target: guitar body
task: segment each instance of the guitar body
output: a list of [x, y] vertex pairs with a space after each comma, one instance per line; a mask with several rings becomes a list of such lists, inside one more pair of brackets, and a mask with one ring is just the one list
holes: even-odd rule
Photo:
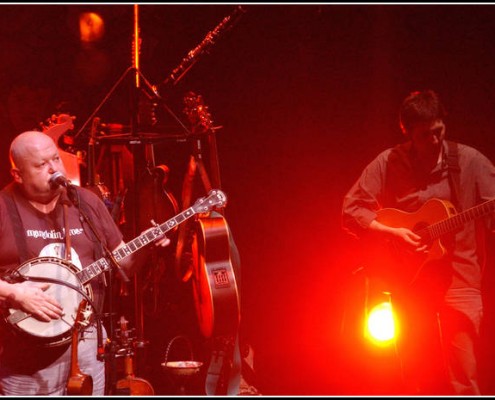
[[401, 227], [408, 228], [422, 237], [424, 243], [429, 245], [427, 253], [416, 253], [405, 249], [398, 243], [389, 241], [384, 246], [373, 242], [374, 249], [367, 249], [372, 256], [374, 265], [372, 269], [378, 270], [385, 280], [397, 287], [414, 284], [427, 265], [432, 267], [442, 260], [447, 252], [446, 247], [440, 237], [435, 238], [435, 225], [448, 220], [456, 215], [455, 207], [449, 201], [437, 199], [430, 199], [417, 211], [412, 213], [390, 208], [378, 210], [376, 220], [384, 225], [397, 228]]
[[92, 395], [93, 391], [93, 381], [91, 376], [84, 374], [80, 373], [75, 375], [70, 376], [67, 385], [67, 395]]
[[201, 333], [207, 338], [214, 336], [235, 335], [240, 321], [240, 303], [235, 276], [230, 255], [230, 236], [227, 224], [223, 216], [210, 217], [204, 218], [198, 218], [197, 227], [193, 249], [195, 263], [194, 268], [193, 283], [195, 304]]
[[127, 393], [132, 396], [137, 396], [154, 395], [154, 389], [148, 381], [144, 379], [132, 376], [127, 377], [119, 380], [116, 385], [116, 389], [119, 394]]

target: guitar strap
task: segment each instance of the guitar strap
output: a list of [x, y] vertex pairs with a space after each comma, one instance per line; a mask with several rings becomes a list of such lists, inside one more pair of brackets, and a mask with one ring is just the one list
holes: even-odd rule
[[451, 190], [451, 199], [457, 210], [461, 210], [459, 201], [460, 185], [460, 170], [458, 158], [458, 147], [457, 142], [447, 141], [447, 148], [446, 161], [448, 169], [448, 175], [449, 183]]
[[7, 207], [8, 213], [11, 220], [13, 226], [14, 234], [19, 256], [19, 263], [23, 263], [29, 259], [29, 253], [28, 255], [27, 244], [23, 232], [25, 232], [17, 207], [14, 200], [13, 188], [9, 185], [6, 189], [0, 191], [0, 194], [4, 201]]
[[[0, 196], [4, 201], [6, 205], [13, 227], [15, 239], [19, 254], [19, 263], [22, 263], [33, 257], [29, 255], [27, 248], [27, 244], [23, 235], [24, 229], [14, 197], [14, 188], [10, 185], [1, 191], [0, 192]], [[100, 246], [95, 246], [95, 259], [100, 259], [103, 255], [103, 251]], [[85, 202], [81, 201], [80, 204], [81, 209], [86, 212], [87, 208]], [[90, 229], [90, 234], [94, 241], [96, 238]]]
[[221, 340], [215, 345], [219, 347], [213, 349], [206, 379], [205, 388], [206, 394], [214, 396], [219, 395], [235, 396], [239, 394], [241, 375], [241, 360], [239, 340], [239, 335], [236, 334], [234, 344], [225, 343]]

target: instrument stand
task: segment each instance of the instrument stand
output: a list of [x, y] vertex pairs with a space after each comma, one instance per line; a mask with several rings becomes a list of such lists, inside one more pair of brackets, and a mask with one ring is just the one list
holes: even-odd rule
[[[140, 185], [139, 172], [141, 166], [155, 167], [152, 148], [149, 142], [140, 133], [138, 113], [139, 105], [139, 97], [142, 93], [155, 104], [160, 104], [184, 130], [186, 137], [191, 137], [191, 133], [165, 103], [158, 92], [157, 87], [150, 84], [140, 71], [139, 60], [140, 50], [138, 5], [134, 4], [134, 13], [133, 57], [132, 64], [121, 76], [92, 113], [75, 136], [80, 134], [108, 100], [125, 78], [132, 74], [134, 82], [131, 90], [130, 135], [121, 137], [129, 146], [132, 157], [133, 193], [129, 192], [133, 213], [132, 218], [127, 219], [131, 232], [135, 237], [140, 227], [139, 201]], [[192, 51], [188, 55], [182, 62], [162, 84], [171, 82], [175, 85], [197, 61], [199, 55], [206, 54], [208, 49], [222, 33], [228, 31], [245, 11], [242, 6], [237, 6], [232, 14], [224, 18], [218, 26], [206, 36], [204, 40]], [[136, 343], [135, 349], [142, 353], [147, 343], [144, 339], [143, 301], [142, 290], [143, 284], [140, 276], [136, 273], [134, 280]], [[192, 178], [198, 169], [201, 175], [206, 191], [211, 187], [202, 159], [200, 138], [196, 138], [196, 150], [190, 160], [188, 173]], [[215, 177], [214, 185], [220, 187], [214, 134], [213, 130], [209, 135], [211, 152], [215, 155], [210, 159]], [[184, 207], [191, 202], [191, 191], [187, 192], [189, 183], [184, 182]], [[138, 353], [136, 367], [138, 373], [146, 364]], [[111, 346], [107, 357], [112, 358], [112, 368], [115, 356], [115, 348]], [[110, 324], [109, 337], [112, 343], [115, 336], [113, 324]], [[113, 374], [109, 383], [111, 387], [116, 387]], [[113, 310], [109, 309], [109, 316], [113, 319]], [[113, 307], [112, 301], [108, 306]]]
[[[211, 127], [211, 122], [210, 115], [204, 105], [201, 97], [190, 91], [184, 99], [188, 111], [186, 112], [192, 125], [192, 133], [189, 137], [192, 141], [192, 152], [189, 159], [188, 168], [183, 181], [181, 197], [183, 207], [186, 208], [192, 205], [194, 181], [197, 174], [199, 174], [204, 192], [208, 193], [213, 187], [221, 189], [217, 148], [216, 147], [216, 134], [215, 129]], [[193, 271], [190, 259], [184, 255], [191, 251], [193, 235], [191, 231], [191, 222], [180, 227], [177, 241], [176, 260], [176, 276], [184, 282], [186, 282], [191, 278]], [[208, 137], [210, 167], [213, 179], [213, 186], [205, 166], [203, 150], [203, 137]], [[219, 212], [223, 215], [223, 207]]]
[[207, 374], [205, 386], [206, 394], [209, 395], [229, 396], [238, 395], [239, 391], [241, 372], [241, 359], [239, 341], [239, 337], [237, 333], [232, 337], [222, 336], [218, 336], [211, 339], [212, 346], [210, 363]]
[[[156, 90], [144, 77], [139, 68], [140, 37], [138, 5], [134, 4], [134, 20], [133, 55], [132, 66], [126, 69], [88, 118], [77, 133], [76, 137], [82, 133], [91, 120], [95, 120], [96, 115], [127, 77], [131, 75], [134, 81], [130, 95], [131, 99], [130, 126], [131, 134], [123, 138], [129, 146], [132, 158], [133, 191], [131, 197], [133, 213], [132, 218], [127, 219], [130, 229], [129, 235], [135, 236], [138, 234], [139, 226], [138, 198], [140, 187], [139, 171], [141, 166], [155, 166], [149, 146], [153, 146], [148, 141], [140, 136], [139, 117], [139, 97], [142, 93], [149, 99], [161, 104], [178, 123], [187, 131], [182, 123], [164, 102]], [[143, 284], [138, 273], [133, 277], [134, 285], [134, 298], [136, 334], [135, 349], [142, 353], [148, 342], [144, 338], [143, 301], [141, 292]], [[110, 318], [108, 337], [110, 341], [110, 345], [106, 352], [105, 357], [110, 363], [111, 372], [109, 376], [110, 382], [106, 382], [111, 391], [114, 390], [117, 378], [114, 373], [115, 359], [117, 351], [115, 341], [115, 331], [113, 322], [114, 312], [112, 299], [107, 303], [109, 307], [107, 314]], [[146, 364], [142, 354], [137, 354], [136, 370], [140, 371]], [[111, 290], [109, 294], [110, 299], [114, 294]], [[92, 136], [91, 146], [96, 138]], [[124, 278], [124, 282], [130, 280]]]
[[[194, 140], [193, 152], [189, 159], [188, 170], [184, 180], [182, 195], [183, 208], [186, 208], [190, 206], [192, 202], [192, 193], [193, 181], [197, 172], [202, 182], [205, 193], [207, 193], [214, 187], [220, 189], [221, 189], [218, 169], [215, 169], [214, 178], [214, 183], [213, 187], [208, 175], [204, 162], [204, 158], [202, 150], [202, 142], [200, 137], [196, 137]], [[210, 149], [212, 157], [210, 161], [215, 165], [219, 164], [215, 160], [217, 160], [216, 153], [216, 149]], [[210, 143], [214, 142], [214, 137], [215, 133], [212, 131], [207, 134], [210, 139]]]
[[[109, 268], [108, 271], [107, 270], [109, 279], [106, 283], [111, 288], [112, 274], [112, 270], [116, 269], [124, 282], [128, 282], [129, 279], [119, 264], [116, 260], [111, 251], [105, 245], [98, 233], [92, 222], [88, 216], [82, 208], [79, 202], [76, 195], [71, 195], [72, 201], [79, 211], [82, 218], [88, 225], [93, 234], [102, 247], [105, 257], [109, 259], [113, 268]], [[101, 332], [99, 332], [99, 353], [100, 353], [103, 346], [101, 342]], [[67, 192], [75, 191], [74, 187], [68, 188]], [[101, 354], [97, 355], [101, 357]]]
[[[239, 391], [241, 376], [241, 361], [238, 326], [233, 331], [231, 336], [215, 336], [209, 339], [211, 347], [211, 355], [206, 377], [205, 390], [207, 395], [238, 395]], [[191, 200], [192, 189], [194, 178], [198, 172], [204, 188], [207, 191], [211, 190], [211, 185], [203, 160], [202, 148], [200, 139], [196, 137], [193, 154], [191, 154], [188, 171], [184, 179], [183, 192], [183, 204], [187, 207]], [[218, 171], [218, 160], [215, 143], [214, 131], [210, 131], [209, 134], [210, 151], [212, 168], [215, 172], [215, 179], [218, 185], [220, 185], [220, 179]], [[179, 242], [184, 246], [188, 232], [185, 224], [179, 234]], [[193, 274], [192, 265], [187, 272], [182, 275], [182, 280], [187, 281]], [[220, 215], [223, 209], [217, 211]], [[184, 253], [184, 248], [179, 249]]]

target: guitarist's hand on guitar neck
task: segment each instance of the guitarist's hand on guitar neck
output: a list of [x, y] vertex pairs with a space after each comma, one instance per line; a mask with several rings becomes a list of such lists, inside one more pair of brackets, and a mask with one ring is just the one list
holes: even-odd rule
[[[21, 309], [27, 313], [42, 321], [48, 322], [52, 320], [57, 320], [61, 318], [63, 314], [63, 309], [56, 299], [45, 292], [51, 284], [46, 283], [42, 284], [20, 283], [9, 284], [3, 281], [0, 281], [2, 286], [9, 285], [6, 292], [10, 294], [5, 295], [5, 298], [13, 307]], [[4, 293], [4, 292], [0, 287], [0, 292]]]
[[[141, 269], [145, 264], [148, 260], [148, 255], [144, 252], [139, 252], [134, 254], [130, 257], [120, 262], [119, 265], [122, 266], [126, 274], [132, 275]], [[157, 247], [165, 247], [169, 245], [171, 241], [164, 233], [153, 240], [153, 246]], [[157, 228], [153, 227], [141, 232], [140, 236], [146, 237], [148, 233], [152, 234], [153, 230]], [[120, 249], [125, 249], [126, 245], [124, 241], [122, 241], [117, 248], [116, 251]]]
[[428, 248], [428, 244], [423, 243], [421, 237], [409, 229], [404, 227], [391, 227], [384, 224], [376, 220], [373, 220], [370, 225], [370, 230], [382, 234], [391, 239], [397, 244], [401, 246], [410, 251], [418, 253], [423, 253], [427, 252]]
[[164, 234], [156, 239], [155, 239], [153, 243], [155, 247], [164, 247], [168, 246], [171, 242], [171, 240]]

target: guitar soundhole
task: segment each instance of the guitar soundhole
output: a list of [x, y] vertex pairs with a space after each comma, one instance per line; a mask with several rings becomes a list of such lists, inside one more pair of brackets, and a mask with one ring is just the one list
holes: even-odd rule
[[226, 268], [220, 268], [212, 270], [215, 286], [216, 287], [218, 288], [223, 287], [229, 287], [230, 283], [228, 275]]

